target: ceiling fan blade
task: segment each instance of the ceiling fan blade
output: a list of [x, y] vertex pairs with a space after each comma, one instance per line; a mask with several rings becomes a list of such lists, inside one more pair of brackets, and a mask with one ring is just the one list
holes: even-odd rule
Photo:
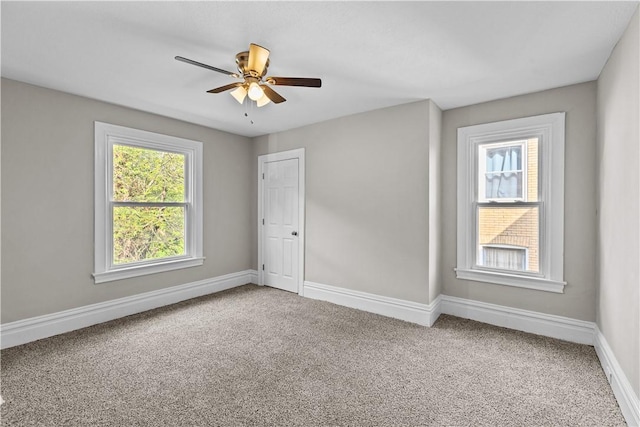
[[264, 93], [270, 100], [276, 104], [282, 103], [283, 102], [287, 100], [284, 98], [268, 86], [264, 85], [262, 85], [262, 90], [263, 88]]
[[256, 72], [260, 76], [262, 75], [265, 69], [269, 56], [270, 51], [269, 50], [258, 45], [252, 43], [249, 50], [248, 65], [247, 64], [248, 69]]
[[233, 83], [220, 87], [209, 90], [207, 93], [220, 93], [237, 87], [242, 85], [244, 83], [240, 82], [235, 82], [237, 83]]
[[320, 88], [322, 83], [321, 79], [315, 78], [306, 78], [284, 77], [268, 77], [264, 80], [268, 83], [274, 85], [292, 86], [315, 87]]
[[221, 69], [205, 64], [192, 60], [180, 56], [176, 56], [175, 59], [179, 61], [194, 65], [214, 71], [234, 77], [240, 77], [235, 73], [234, 73]]

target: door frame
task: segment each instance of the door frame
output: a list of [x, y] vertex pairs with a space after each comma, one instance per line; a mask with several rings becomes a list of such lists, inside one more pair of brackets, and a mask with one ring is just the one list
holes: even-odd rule
[[301, 148], [291, 150], [267, 154], [258, 156], [258, 246], [258, 284], [264, 286], [264, 237], [265, 227], [263, 223], [264, 215], [264, 180], [263, 176], [265, 163], [293, 159], [298, 159], [298, 264], [298, 295], [303, 296], [304, 271], [305, 231], [305, 148]]

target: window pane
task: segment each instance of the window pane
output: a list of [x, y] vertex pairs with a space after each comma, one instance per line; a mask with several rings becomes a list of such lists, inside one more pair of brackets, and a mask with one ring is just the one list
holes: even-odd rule
[[511, 199], [530, 201], [538, 201], [538, 138], [531, 138], [527, 140], [516, 140], [508, 142], [499, 142], [480, 145], [478, 153], [478, 196], [481, 201], [491, 200], [507, 202]]
[[503, 143], [487, 144], [482, 147], [478, 161], [482, 164], [484, 163], [484, 177], [481, 176], [478, 178], [485, 181], [480, 184], [480, 188], [484, 187], [483, 199], [523, 199], [523, 181], [524, 177], [523, 166], [523, 153], [524, 141], [515, 141], [511, 143]]
[[[477, 265], [492, 268], [502, 268], [510, 270], [525, 270], [531, 272], [539, 272], [539, 207], [506, 207], [502, 205], [495, 207], [478, 207], [477, 216]], [[526, 255], [525, 266], [519, 268], [514, 259], [502, 261], [498, 260], [496, 252], [489, 254], [489, 258], [484, 257], [483, 246], [513, 246], [525, 249]], [[501, 262], [507, 267], [497, 267], [497, 262]]]
[[114, 264], [121, 264], [181, 255], [185, 255], [185, 207], [142, 207], [114, 206], [113, 211], [113, 242], [114, 250], [113, 259]]
[[113, 145], [113, 200], [118, 201], [153, 202], [183, 202], [185, 198], [185, 156], [181, 154], [121, 145]]

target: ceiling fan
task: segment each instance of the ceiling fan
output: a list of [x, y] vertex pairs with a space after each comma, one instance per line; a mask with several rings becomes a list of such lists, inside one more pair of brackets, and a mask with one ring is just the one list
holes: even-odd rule
[[179, 56], [175, 56], [176, 60], [191, 64], [244, 80], [209, 90], [208, 93], [220, 93], [232, 89], [231, 94], [241, 105], [247, 96], [256, 103], [259, 108], [271, 102], [277, 104], [287, 101], [269, 86], [273, 85], [288, 86], [321, 87], [321, 79], [315, 78], [283, 77], [265, 77], [269, 63], [269, 50], [264, 47], [251, 43], [248, 51], [239, 52], [236, 56], [236, 62], [239, 73], [234, 73]]

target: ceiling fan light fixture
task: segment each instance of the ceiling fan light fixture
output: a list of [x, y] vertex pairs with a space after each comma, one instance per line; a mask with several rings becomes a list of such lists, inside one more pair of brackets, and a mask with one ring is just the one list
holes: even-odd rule
[[231, 92], [229, 93], [241, 104], [243, 104], [244, 100], [247, 95], [247, 91], [244, 86], [239, 86], [239, 87]]
[[249, 85], [248, 94], [249, 98], [254, 101], [258, 101], [260, 99], [264, 96], [264, 92], [262, 88], [255, 82], [253, 82]]
[[257, 107], [261, 107], [267, 104], [271, 101], [266, 95], [267, 94], [263, 94], [263, 96], [259, 99], [256, 101]]

